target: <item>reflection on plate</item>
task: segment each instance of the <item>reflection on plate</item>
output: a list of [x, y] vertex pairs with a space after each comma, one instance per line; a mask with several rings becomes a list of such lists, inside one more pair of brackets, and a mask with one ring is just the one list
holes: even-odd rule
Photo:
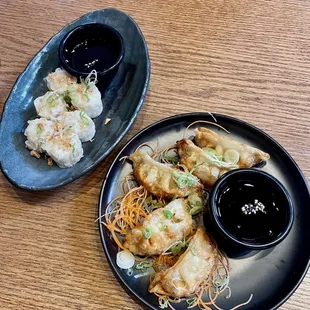
[[[150, 63], [146, 43], [139, 28], [132, 18], [120, 11], [113, 9], [106, 9], [88, 13], [64, 28], [49, 41], [30, 62], [15, 84], [9, 96], [5, 105], [0, 126], [0, 157], [1, 169], [8, 180], [18, 187], [29, 190], [43, 190], [55, 188], [73, 181], [87, 172], [105, 158], [121, 140], [130, 128], [137, 116], [145, 98], [148, 87], [150, 74]], [[60, 169], [56, 166], [49, 167], [43, 160], [39, 160], [29, 155], [29, 151], [25, 147], [25, 138], [23, 132], [28, 120], [36, 116], [33, 100], [47, 91], [46, 84], [42, 79], [58, 67], [58, 46], [63, 36], [78, 25], [95, 22], [100, 23], [105, 23], [117, 29], [123, 37], [126, 51], [124, 59], [116, 76], [106, 90], [102, 91], [103, 111], [99, 117], [94, 120], [96, 127], [95, 141], [84, 143], [84, 156], [76, 166], [66, 169]], [[104, 124], [107, 118], [111, 119], [108, 125]]]
[[[220, 308], [229, 309], [247, 300], [252, 293], [254, 299], [242, 309], [275, 309], [287, 299], [295, 290], [303, 278], [309, 266], [310, 249], [304, 246], [310, 236], [310, 229], [308, 222], [310, 212], [309, 208], [310, 196], [306, 181], [302, 173], [290, 155], [274, 140], [266, 134], [253, 126], [231, 117], [215, 114], [218, 123], [230, 131], [232, 138], [263, 150], [271, 155], [271, 158], [263, 169], [279, 179], [288, 190], [292, 197], [296, 217], [291, 231], [286, 239], [280, 244], [274, 248], [258, 252], [253, 256], [241, 259], [230, 259], [232, 270], [230, 276], [230, 286], [232, 294], [229, 299], [225, 298], [226, 293], [217, 298], [217, 304]], [[132, 169], [131, 164], [118, 160], [134, 152], [137, 147], [143, 143], [152, 141], [157, 144], [159, 150], [164, 149], [183, 137], [184, 129], [193, 122], [199, 120], [212, 121], [211, 115], [204, 113], [193, 113], [174, 116], [160, 121], [144, 129], [128, 142], [116, 158], [108, 172], [102, 188], [99, 206], [99, 216], [105, 214], [106, 207], [111, 200], [121, 194], [120, 183]], [[149, 277], [134, 278], [116, 266], [116, 256], [118, 249], [105, 226], [99, 224], [101, 238], [105, 252], [111, 265], [119, 280], [139, 299], [152, 309], [160, 309], [157, 297], [148, 292]], [[184, 302], [172, 305], [176, 309], [186, 309], [188, 305]], [[188, 132], [187, 136], [193, 134], [194, 126]]]

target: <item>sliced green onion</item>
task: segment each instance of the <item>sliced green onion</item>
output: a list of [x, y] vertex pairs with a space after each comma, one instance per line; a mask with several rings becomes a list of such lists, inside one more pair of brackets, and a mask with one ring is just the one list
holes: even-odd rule
[[89, 85], [86, 81], [86, 79], [84, 79], [81, 77], [80, 76], [80, 81], [83, 86], [85, 87], [86, 91], [88, 90], [90, 86]]
[[190, 209], [190, 215], [194, 216], [198, 214], [203, 210], [203, 206], [201, 205], [202, 206], [197, 206], [193, 208]]
[[163, 213], [164, 214], [166, 218], [171, 219], [173, 218], [173, 213], [172, 212], [168, 210], [164, 210]]
[[37, 135], [41, 135], [43, 131], [43, 130], [40, 125], [39, 123], [37, 126], [37, 130], [36, 131]]
[[173, 178], [179, 188], [183, 189], [184, 188], [193, 186], [197, 184], [198, 183], [198, 179], [190, 173], [188, 172], [182, 172], [174, 171], [173, 174]]
[[187, 303], [189, 307], [194, 305], [197, 301], [197, 297], [193, 297], [186, 299], [186, 303]]
[[240, 156], [238, 152], [236, 150], [232, 149], [227, 149], [229, 150], [226, 150], [224, 154], [224, 158], [225, 162], [233, 164], [237, 164], [239, 162]]
[[87, 117], [85, 112], [83, 111], [80, 112], [80, 117], [84, 125], [88, 126], [89, 124], [89, 119]]
[[178, 255], [180, 253], [182, 249], [186, 247], [186, 243], [185, 242], [181, 242], [171, 247], [170, 250], [174, 255]]
[[152, 234], [153, 234], [151, 228], [145, 228], [143, 231], [143, 237], [144, 239], [148, 239], [151, 238]]
[[77, 105], [79, 101], [79, 97], [78, 95], [74, 93], [70, 93], [70, 96], [71, 102], [73, 105]]
[[203, 211], [203, 202], [201, 198], [199, 197], [197, 193], [191, 193], [188, 197], [188, 203], [190, 208], [189, 213], [192, 215], [196, 215], [202, 211]]
[[208, 156], [216, 158], [216, 159], [221, 161], [222, 159], [223, 161], [223, 156], [219, 155], [215, 149], [205, 147], [205, 148], [202, 149], [207, 156], [208, 154]]
[[166, 154], [164, 155], [164, 159], [168, 161], [173, 164], [177, 164], [179, 161], [179, 157], [177, 156], [170, 156]]
[[66, 127], [67, 132], [68, 130], [72, 131], [73, 129], [73, 125], [70, 125]]
[[218, 155], [216, 150], [211, 148], [205, 147], [201, 149], [203, 150], [203, 151], [208, 154]]
[[138, 270], [142, 270], [147, 269], [151, 267], [152, 267], [152, 261], [148, 260], [144, 260], [146, 261], [143, 261], [137, 264], [135, 268]]
[[134, 275], [133, 274], [133, 269], [131, 268], [130, 267], [127, 271], [127, 275], [130, 276]]
[[89, 95], [87, 91], [86, 90], [83, 94], [86, 98], [89, 103], [90, 99]]
[[127, 250], [123, 250], [123, 251], [118, 252], [116, 258], [116, 263], [119, 268], [124, 269], [129, 269], [133, 267], [135, 262], [135, 260], [134, 256], [131, 252]]
[[52, 94], [47, 98], [46, 102], [52, 107], [55, 107], [56, 105], [55, 101], [60, 98], [58, 97], [60, 96], [54, 95], [56, 94]]
[[232, 168], [237, 168], [239, 167], [235, 164], [229, 163], [224, 161], [219, 157], [218, 156], [213, 154], [209, 154], [205, 152], [204, 153], [206, 161], [219, 167], [225, 168], [229, 168], [234, 169]]

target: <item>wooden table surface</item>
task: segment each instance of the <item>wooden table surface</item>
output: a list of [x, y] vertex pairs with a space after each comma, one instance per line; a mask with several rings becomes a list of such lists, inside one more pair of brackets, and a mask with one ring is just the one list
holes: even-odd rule
[[[109, 157], [90, 173], [71, 184], [49, 192], [31, 193], [16, 189], [0, 175], [0, 309], [142, 309], [142, 305], [136, 301], [120, 287], [109, 266], [101, 245], [96, 221], [99, 195], [103, 178], [113, 158], [121, 147], [133, 134], [153, 122], [174, 114], [197, 111], [207, 111], [225, 113], [254, 124], [272, 136], [289, 151], [310, 181], [310, 103], [310, 2], [306, 0], [182, 0], [178, 1], [156, 0], [98, 1], [0, 0], [0, 112], [14, 82], [33, 56], [51, 36], [60, 30], [64, 25], [89, 11], [109, 7], [114, 7], [129, 13], [140, 25], [148, 44], [152, 68], [150, 87], [145, 103], [136, 121], [128, 135]], [[309, 273], [296, 292], [280, 309], [285, 310], [310, 309], [310, 278]]]

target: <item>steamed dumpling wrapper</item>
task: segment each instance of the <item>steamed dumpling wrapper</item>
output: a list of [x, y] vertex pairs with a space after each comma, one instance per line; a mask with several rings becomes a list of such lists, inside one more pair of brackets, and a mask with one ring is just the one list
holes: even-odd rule
[[160, 163], [151, 158], [148, 154], [138, 151], [134, 152], [136, 153], [131, 154], [129, 158], [133, 163], [133, 173], [138, 182], [145, 187], [147, 191], [160, 198], [172, 199], [177, 197], [182, 198], [187, 196], [192, 193], [202, 189], [202, 185], [196, 177], [186, 172], [170, 167], [165, 164]]
[[57, 120], [61, 123], [64, 129], [69, 129], [76, 133], [81, 141], [81, 142], [85, 142], [90, 140], [94, 138], [95, 132], [95, 125], [91, 118], [83, 111], [77, 111], [72, 111], [63, 113]]
[[30, 120], [29, 119], [27, 128], [25, 129], [25, 133], [24, 133], [27, 138], [25, 142], [26, 146], [28, 149], [36, 151], [40, 153], [42, 152], [42, 144], [43, 144], [50, 139], [51, 139], [57, 129], [57, 125], [52, 121], [48, 120], [45, 118], [40, 118], [38, 119]]
[[63, 92], [71, 85], [77, 83], [77, 79], [73, 76], [63, 69], [59, 68], [58, 68], [53, 72], [51, 73], [45, 78], [47, 83], [47, 88], [48, 86], [49, 90], [54, 91], [58, 93], [62, 93]]
[[34, 100], [34, 105], [39, 116], [47, 119], [51, 119], [51, 120], [55, 119], [68, 110], [68, 106], [64, 100], [63, 97], [54, 92], [50, 91], [44, 95], [39, 97]]
[[101, 98], [101, 94], [99, 90], [96, 86], [97, 80], [97, 73], [93, 70], [85, 79], [85, 80], [81, 78], [81, 83], [73, 84], [67, 88], [66, 92], [64, 92], [64, 96], [69, 99], [71, 103], [76, 109], [84, 111], [91, 118], [95, 118], [99, 116], [102, 112], [103, 106]]
[[83, 156], [83, 151], [82, 144], [77, 134], [68, 129], [62, 129], [54, 134], [54, 136], [43, 144], [42, 148], [57, 164], [61, 168], [66, 168], [71, 167], [77, 163]]
[[167, 270], [156, 273], [149, 286], [149, 292], [179, 298], [192, 295], [198, 288], [202, 282], [208, 278], [214, 266], [216, 249], [204, 230], [200, 227], [190, 242], [186, 251], [181, 255], [176, 263]]
[[185, 237], [189, 235], [191, 231], [192, 221], [192, 216], [187, 212], [186, 201], [183, 199], [175, 199], [163, 208], [160, 208], [149, 214], [144, 220], [142, 225], [131, 230], [125, 237], [123, 244], [129, 251], [137, 255], [145, 255], [149, 256], [154, 255], [159, 255], [169, 248], [178, 241], [182, 241]]

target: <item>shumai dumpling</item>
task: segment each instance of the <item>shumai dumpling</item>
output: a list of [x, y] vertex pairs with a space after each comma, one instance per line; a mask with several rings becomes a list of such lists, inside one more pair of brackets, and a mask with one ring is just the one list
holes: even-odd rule
[[42, 149], [55, 161], [60, 168], [66, 168], [71, 167], [77, 163], [83, 156], [83, 151], [82, 144], [77, 134], [67, 129], [63, 129], [55, 133], [53, 137], [47, 141], [42, 145]]
[[58, 68], [53, 72], [51, 73], [45, 78], [47, 83], [47, 88], [48, 86], [49, 90], [54, 91], [58, 93], [61, 93], [67, 88], [71, 85], [77, 83], [77, 79], [73, 76], [63, 69], [59, 68]]
[[62, 97], [56, 93], [51, 91], [50, 91], [45, 94], [44, 95], [39, 97], [34, 100], [34, 105], [38, 115], [41, 117], [48, 119], [54, 120], [55, 119], [68, 110], [68, 106]]
[[82, 143], [90, 140], [94, 137], [95, 133], [95, 125], [93, 121], [84, 111], [80, 111], [76, 110], [76, 111], [65, 112], [60, 116], [57, 119], [62, 125], [64, 129], [68, 129], [73, 131], [73, 132], [77, 134]]
[[24, 133], [27, 138], [25, 142], [26, 146], [28, 149], [36, 151], [40, 153], [42, 152], [42, 144], [43, 144], [50, 139], [51, 139], [57, 129], [57, 125], [52, 121], [45, 118], [37, 118], [39, 119], [30, 120], [28, 121], [28, 125]]

